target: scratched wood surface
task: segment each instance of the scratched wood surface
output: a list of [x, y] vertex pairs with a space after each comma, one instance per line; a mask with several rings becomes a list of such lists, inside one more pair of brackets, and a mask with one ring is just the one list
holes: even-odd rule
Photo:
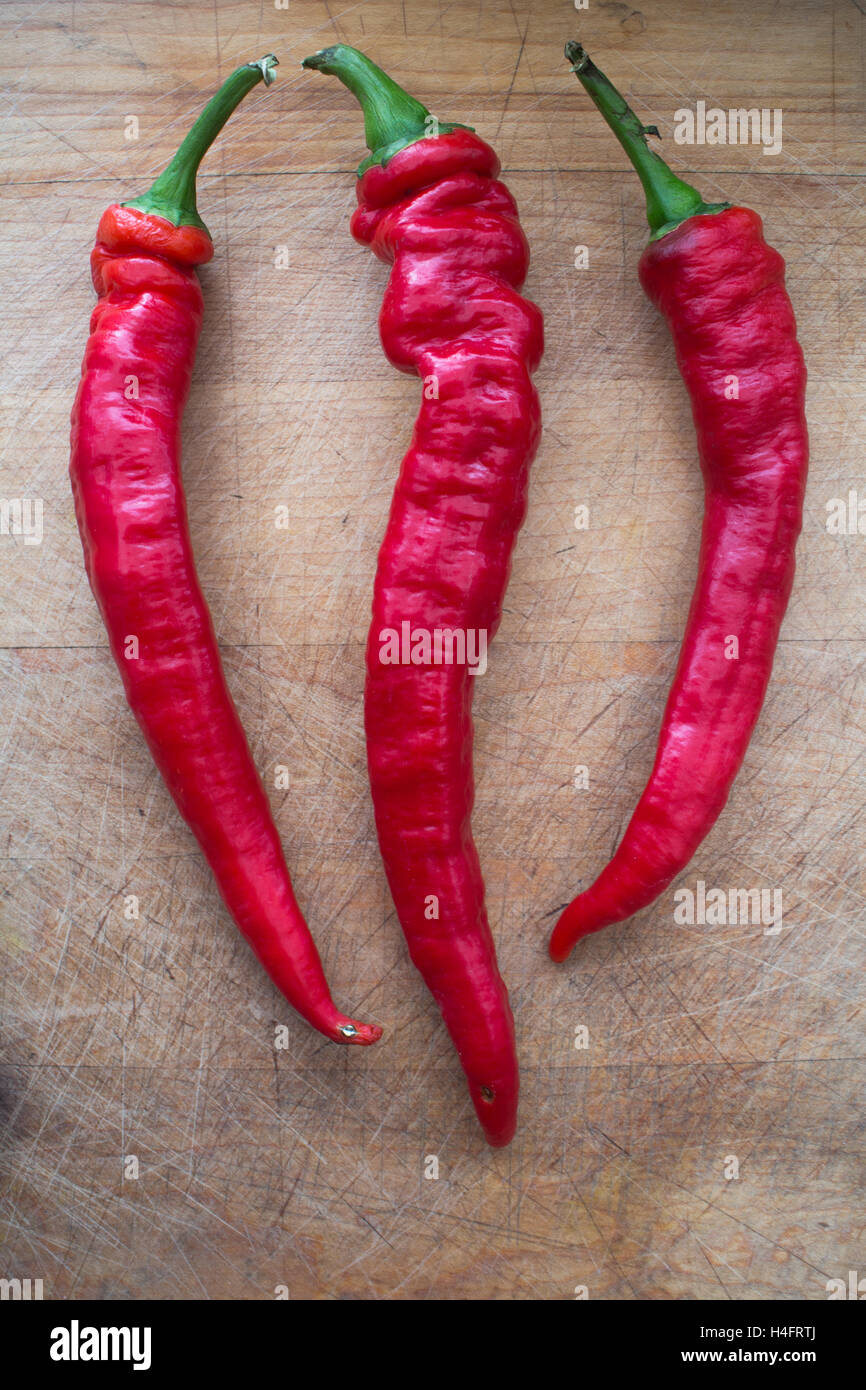
[[[43, 1278], [46, 1297], [268, 1299], [281, 1284], [296, 1298], [572, 1299], [578, 1285], [600, 1299], [823, 1299], [827, 1280], [863, 1272], [864, 711], [866, 538], [827, 532], [827, 501], [866, 487], [865, 15], [853, 0], [663, 0], [635, 10], [625, 3], [366, 3], [61, 3], [0, 6], [2, 93], [0, 497], [43, 500], [42, 543], [1, 534], [0, 1057], [2, 1276]], [[356, 105], [334, 80], [300, 72], [301, 57], [338, 39], [364, 47], [438, 114], [472, 124], [498, 148], [534, 251], [527, 291], [546, 313], [547, 354], [537, 377], [546, 423], [500, 632], [476, 696], [477, 833], [492, 923], [516, 1015], [523, 1082], [519, 1135], [505, 1153], [484, 1148], [445, 1029], [408, 959], [379, 863], [366, 782], [362, 730], [363, 646], [376, 553], [419, 390], [384, 362], [375, 327], [386, 271], [347, 234], [362, 133]], [[387, 1029], [375, 1050], [337, 1050], [292, 1016], [240, 940], [141, 742], [85, 580], [67, 478], [68, 418], [93, 299], [87, 256], [102, 207], [146, 188], [219, 78], [272, 48], [282, 61], [275, 86], [252, 94], [206, 162], [199, 200], [218, 250], [202, 274], [207, 314], [184, 428], [185, 471], [196, 554], [229, 673], [304, 904], [340, 1003]], [[680, 882], [782, 890], [783, 926], [675, 926], [670, 893], [638, 919], [589, 939], [563, 968], [548, 962], [544, 943], [558, 908], [591, 879], [613, 849], [646, 777], [694, 579], [702, 493], [688, 408], [664, 325], [641, 295], [634, 270], [646, 235], [638, 182], [561, 57], [564, 39], [577, 36], [663, 134], [667, 154], [706, 194], [755, 206], [785, 258], [808, 365], [813, 457], [797, 580], [764, 713], [727, 809]], [[697, 103], [783, 110], [783, 149], [674, 145], [674, 111]], [[276, 764], [292, 769], [288, 791], [273, 788]], [[273, 528], [278, 504], [290, 508], [289, 531]], [[589, 767], [589, 789], [574, 790], [576, 766]], [[573, 528], [578, 505], [589, 506], [589, 530]], [[137, 922], [123, 915], [129, 893], [142, 904]]]

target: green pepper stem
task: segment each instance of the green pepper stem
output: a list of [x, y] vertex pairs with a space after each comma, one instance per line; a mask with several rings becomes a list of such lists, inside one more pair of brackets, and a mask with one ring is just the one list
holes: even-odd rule
[[358, 177], [374, 164], [384, 165], [401, 149], [424, 138], [459, 129], [473, 129], [453, 123], [440, 123], [422, 104], [412, 97], [361, 51], [345, 44], [336, 44], [303, 60], [302, 67], [334, 75], [354, 94], [361, 106], [364, 118], [366, 144], [371, 153], [358, 168]]
[[707, 204], [696, 189], [679, 178], [659, 155], [649, 148], [646, 138], [648, 134], [660, 135], [656, 126], [644, 126], [622, 96], [605, 75], [591, 60], [581, 44], [571, 41], [565, 45], [565, 55], [576, 75], [625, 150], [641, 181], [646, 195], [648, 221], [651, 231], [650, 240], [656, 240], [696, 214], [716, 213], [731, 207], [730, 203]]
[[274, 79], [273, 69], [279, 64], [277, 58], [271, 53], [259, 60], [247, 64], [234, 71], [207, 104], [186, 136], [169, 164], [144, 195], [123, 204], [164, 218], [176, 226], [195, 226], [207, 232], [207, 228], [198, 213], [196, 199], [196, 178], [201, 160], [233, 112], [250, 90], [262, 79], [267, 87]]

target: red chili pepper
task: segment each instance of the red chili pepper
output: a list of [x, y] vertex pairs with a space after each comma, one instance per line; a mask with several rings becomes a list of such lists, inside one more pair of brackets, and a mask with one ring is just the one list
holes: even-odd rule
[[129, 703], [170, 792], [205, 853], [227, 907], [274, 982], [297, 1011], [326, 1036], [340, 1043], [370, 1044], [382, 1030], [344, 1017], [333, 1004], [315, 946], [295, 898], [277, 831], [240, 722], [226, 685], [212, 623], [195, 571], [180, 469], [180, 420], [187, 395], [204, 306], [194, 267], [211, 259], [212, 241], [196, 210], [195, 179], [202, 156], [244, 95], [260, 80], [270, 83], [276, 59], [270, 56], [236, 70], [204, 110], [166, 170], [142, 198], [109, 207], [101, 219], [91, 265], [99, 302], [94, 311], [72, 418], [71, 479], [88, 577], [104, 620]]
[[668, 320], [691, 401], [707, 495], [698, 577], [680, 657], [664, 716], [653, 772], [614, 857], [591, 886], [567, 907], [554, 929], [549, 952], [562, 961], [579, 938], [628, 917], [652, 902], [687, 864], [723, 809], [761, 708], [794, 575], [794, 550], [800, 526], [809, 448], [804, 407], [806, 373], [792, 309], [784, 284], [784, 260], [763, 240], [761, 219], [752, 210], [727, 204], [708, 205], [647, 146], [645, 128], [578, 44], [567, 44], [565, 56], [629, 155], [644, 185], [652, 237], [638, 268], [643, 289]]
[[435, 632], [494, 633], [498, 625], [515, 536], [525, 513], [528, 468], [540, 437], [539, 407], [530, 376], [543, 351], [540, 311], [516, 293], [528, 270], [528, 250], [512, 196], [496, 178], [500, 165], [494, 151], [466, 128], [439, 124], [362, 53], [340, 44], [305, 60], [304, 66], [336, 75], [360, 99], [370, 157], [360, 166], [352, 233], [392, 267], [379, 320], [385, 355], [401, 370], [420, 374], [426, 385], [411, 447], [403, 461], [378, 564], [367, 658], [365, 714], [369, 768], [378, 835], [390, 887], [412, 958], [436, 999], [460, 1056], [478, 1116], [491, 1145], [508, 1144], [515, 1129], [518, 1085], [512, 1017], [485, 910], [483, 881], [469, 825], [473, 796], [471, 701], [475, 682], [464, 664], [383, 664], [383, 646], [389, 632], [415, 639], [416, 657], [435, 660]]

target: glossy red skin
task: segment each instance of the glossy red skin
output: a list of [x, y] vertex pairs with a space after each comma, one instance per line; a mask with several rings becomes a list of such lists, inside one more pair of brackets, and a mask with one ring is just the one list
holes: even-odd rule
[[[111, 206], [101, 220], [92, 257], [93, 282], [100, 297], [93, 314], [72, 421], [70, 473], [88, 577], [101, 612], [129, 702], [172, 797], [201, 845], [229, 911], [278, 988], [302, 1016], [333, 1041], [366, 1044], [377, 1040], [382, 1030], [344, 1017], [332, 1002], [316, 948], [295, 897], [269, 804], [226, 685], [210, 615], [198, 583], [190, 541], [180, 467], [180, 422], [188, 391], [203, 310], [201, 290], [193, 267], [212, 258], [212, 244], [204, 232], [135, 210]], [[139, 378], [139, 399], [127, 400], [123, 391], [130, 375]], [[131, 634], [139, 641], [139, 659], [128, 659], [124, 650]], [[349, 1038], [340, 1030], [347, 1026], [358, 1032]]]
[[[407, 146], [384, 167], [374, 166], [360, 179], [352, 232], [392, 268], [379, 320], [385, 355], [400, 370], [438, 379], [439, 398], [423, 398], [410, 449], [403, 460], [377, 567], [367, 662], [365, 717], [369, 770], [378, 836], [391, 891], [413, 961], [433, 993], [459, 1054], [479, 1119], [491, 1146], [506, 1145], [515, 1134], [518, 1076], [512, 1016], [485, 910], [483, 881], [470, 826], [473, 796], [471, 703], [475, 679], [465, 666], [381, 665], [378, 636], [384, 628], [486, 629], [489, 641], [498, 626], [514, 540], [524, 517], [529, 467], [540, 437], [539, 405], [530, 377], [542, 354], [543, 332], [540, 310], [516, 293], [528, 270], [528, 250], [512, 196], [496, 178], [500, 163], [491, 148], [462, 130]], [[427, 920], [427, 895], [438, 898], [439, 920]]]
[[[549, 948], [554, 959], [563, 960], [579, 938], [632, 915], [652, 902], [686, 866], [723, 809], [761, 709], [792, 584], [808, 461], [808, 439], [804, 407], [806, 372], [791, 304], [784, 287], [784, 259], [764, 242], [760, 217], [750, 210], [736, 206], [721, 213], [695, 216], [646, 248], [639, 266], [640, 283], [671, 326], [680, 371], [690, 394], [705, 485], [705, 513], [697, 582], [678, 664], [664, 715], [653, 772], [615, 855], [592, 885], [569, 905], [555, 927]], [[725, 643], [731, 635], [739, 640], [739, 660], [725, 659]], [[739, 379], [739, 399], [725, 399], [726, 377]]]

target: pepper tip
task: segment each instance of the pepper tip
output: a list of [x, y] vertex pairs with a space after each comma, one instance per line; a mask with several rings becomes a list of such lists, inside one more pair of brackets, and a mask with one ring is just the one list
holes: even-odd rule
[[382, 1037], [383, 1029], [379, 1025], [366, 1024], [350, 1020], [347, 1020], [336, 1027], [339, 1035], [335, 1040], [342, 1043], [363, 1046], [372, 1045]]
[[563, 912], [553, 930], [548, 943], [548, 952], [551, 959], [556, 963], [562, 963], [568, 958], [574, 944], [574, 939], [565, 921], [570, 908], [566, 908]]

